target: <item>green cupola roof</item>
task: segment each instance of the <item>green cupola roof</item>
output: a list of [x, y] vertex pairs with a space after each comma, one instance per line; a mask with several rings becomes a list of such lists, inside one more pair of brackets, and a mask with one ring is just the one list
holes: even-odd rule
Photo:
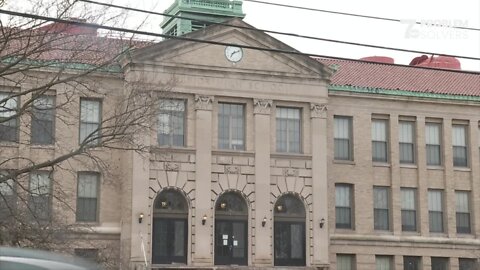
[[245, 16], [242, 10], [242, 1], [236, 0], [176, 0], [164, 13], [171, 15], [180, 16], [186, 18], [178, 18], [166, 17], [161, 24], [164, 34], [175, 36], [181, 35], [203, 28], [213, 23], [223, 22], [233, 18], [244, 18]]

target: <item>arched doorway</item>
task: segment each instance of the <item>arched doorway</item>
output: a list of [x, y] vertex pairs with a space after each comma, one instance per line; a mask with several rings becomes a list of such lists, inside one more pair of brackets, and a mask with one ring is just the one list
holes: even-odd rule
[[248, 218], [248, 208], [246, 202], [238, 193], [233, 192], [229, 192], [222, 195], [217, 201], [215, 207], [215, 265], [247, 265], [248, 261], [247, 257], [248, 247], [248, 232], [247, 228]]
[[291, 194], [287, 194], [280, 197], [277, 201], [274, 208], [274, 266], [306, 266], [305, 221], [306, 217], [304, 204], [297, 197]]
[[187, 247], [188, 233], [187, 229], [188, 221], [188, 204], [184, 196], [179, 192], [175, 190], [165, 190], [158, 194], [154, 202], [153, 217], [152, 255], [152, 264], [156, 264], [187, 263]]

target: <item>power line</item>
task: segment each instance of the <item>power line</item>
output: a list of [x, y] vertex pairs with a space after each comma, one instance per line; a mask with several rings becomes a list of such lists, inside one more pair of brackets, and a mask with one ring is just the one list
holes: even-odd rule
[[[224, 46], [235, 46], [247, 49], [270, 52], [304, 56], [309, 57], [330, 59], [366, 63], [375, 64], [379, 64], [378, 62], [368, 61], [348, 58], [308, 53], [302, 53], [292, 48], [292, 50], [275, 49], [263, 47], [259, 47], [241, 44], [208, 40], [205, 40], [189, 37], [189, 35], [181, 36], [172, 36], [156, 33], [110, 26], [106, 26], [98, 24], [62, 19], [32, 14], [18, 12], [0, 9], [0, 14], [4, 14], [14, 16], [18, 16], [26, 18], [74, 25], [95, 28], [118, 32], [128, 33], [132, 34], [156, 37], [166, 38], [174, 40], [180, 40], [201, 43]], [[449, 71], [447, 72], [462, 73], [480, 75], [480, 73], [475, 71], [469, 71], [449, 69], [436, 68], [398, 64], [385, 63], [381, 63], [382, 65], [408, 67], [419, 69], [434, 70]]]
[[[321, 41], [349, 45], [372, 48], [396, 51], [412, 53], [431, 55], [440, 55], [458, 58], [462, 59], [475, 60], [480, 60], [480, 58], [474, 57], [457, 55], [433, 52], [406, 49], [383, 46], [368, 44], [353, 42], [336, 40], [310, 36], [284, 32], [250, 27], [234, 25], [226, 23], [206, 21], [204, 20], [194, 19], [199, 22], [206, 23], [214, 25], [219, 25], [236, 28], [268, 33], [295, 37]], [[98, 2], [99, 1], [87, 0], [78, 0], [83, 2], [110, 7], [132, 11], [136, 12], [169, 17], [173, 18], [184, 19], [193, 19], [188, 17], [157, 12], [118, 5]]]
[[[250, 2], [276, 6], [305, 10], [318, 12], [334, 14], [339, 15], [349, 16], [362, 18], [380, 20], [393, 22], [404, 23], [414, 23], [420, 25], [424, 25], [425, 23], [420, 21], [395, 19], [391, 18], [382, 17], [376, 16], [364, 15], [352, 13], [334, 11], [314, 8], [305, 7], [292, 5], [282, 4], [257, 0], [242, 0], [245, 2]], [[480, 28], [475, 28], [458, 26], [452, 25], [454, 26], [448, 26], [448, 28], [458, 29], [461, 30], [480, 31]], [[441, 23], [432, 23], [427, 26], [442, 27], [447, 27]]]

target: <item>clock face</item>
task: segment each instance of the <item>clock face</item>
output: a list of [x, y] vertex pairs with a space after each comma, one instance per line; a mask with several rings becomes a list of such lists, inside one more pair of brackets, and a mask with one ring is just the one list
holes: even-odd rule
[[225, 49], [225, 55], [228, 60], [235, 63], [235, 62], [239, 62], [242, 58], [243, 56], [243, 52], [242, 48], [233, 46], [227, 46]]

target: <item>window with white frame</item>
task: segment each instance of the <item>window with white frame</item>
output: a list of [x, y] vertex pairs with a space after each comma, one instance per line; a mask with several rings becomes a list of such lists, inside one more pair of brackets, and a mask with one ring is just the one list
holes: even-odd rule
[[244, 104], [218, 103], [218, 145], [219, 149], [245, 150], [245, 145], [244, 141], [245, 133]]
[[80, 130], [79, 143], [81, 144], [85, 142], [90, 145], [95, 145], [99, 144], [100, 140], [101, 114], [101, 101], [97, 100], [85, 99], [80, 99]]
[[393, 258], [392, 256], [378, 255], [376, 257], [375, 255], [376, 265], [376, 270], [393, 270]]
[[336, 228], [340, 228], [353, 229], [353, 221], [352, 223], [353, 217], [352, 205], [353, 195], [353, 186], [349, 184], [336, 184], [335, 188], [336, 216]]
[[434, 270], [448, 270], [449, 268], [449, 258], [445, 257], [431, 257], [431, 269]]
[[51, 185], [50, 172], [42, 171], [30, 173], [30, 185], [29, 190], [30, 194], [29, 209], [31, 213], [36, 220], [45, 221], [50, 219], [51, 211], [51, 198], [50, 200], [51, 192]]
[[276, 148], [277, 152], [296, 153], [301, 153], [301, 110], [298, 108], [276, 107]]
[[466, 191], [457, 191], [455, 192], [456, 198], [456, 221], [457, 233], [471, 233], [471, 229], [470, 206], [470, 192]]
[[425, 129], [426, 151], [426, 159], [427, 165], [438, 166], [442, 164], [441, 153], [441, 129], [442, 125], [439, 123], [426, 123]]
[[32, 115], [31, 122], [31, 144], [39, 144], [46, 145], [54, 143], [55, 133], [54, 121], [55, 119], [55, 96], [40, 96], [33, 101]]
[[467, 167], [468, 165], [467, 154], [468, 154], [467, 143], [467, 135], [466, 137], [467, 126], [465, 125], [453, 125], [452, 134], [453, 157], [453, 160], [454, 166], [459, 167]]
[[384, 119], [372, 119], [372, 162], [388, 162], [388, 135], [387, 130], [388, 124], [388, 120]]
[[158, 122], [158, 129], [157, 136], [158, 144], [162, 146], [172, 146], [183, 147], [185, 144], [185, 100], [173, 99], [166, 99], [161, 101]]
[[417, 201], [416, 196], [417, 192], [415, 188], [401, 188], [401, 209], [402, 231], [417, 231], [417, 221], [416, 223], [417, 218], [416, 203]]
[[355, 270], [355, 255], [351, 254], [337, 254], [336, 259], [337, 263], [336, 268], [338, 270]]
[[92, 172], [80, 172], [78, 174], [77, 197], [76, 220], [82, 222], [93, 222], [98, 221], [98, 204], [99, 174]]
[[353, 160], [353, 153], [352, 132], [352, 117], [344, 116], [334, 116], [334, 156], [335, 160]]
[[0, 92], [0, 141], [5, 141], [16, 142], [18, 139], [18, 118], [16, 117], [18, 106], [18, 97], [11, 97], [11, 94], [5, 93]]
[[414, 133], [415, 122], [411, 121], [399, 121], [399, 147], [400, 163], [411, 164], [415, 163], [415, 142], [414, 137], [415, 131]]
[[374, 230], [389, 230], [389, 187], [384, 187], [376, 186], [373, 188], [374, 202]]
[[429, 219], [429, 228], [430, 232], [444, 232], [443, 207], [443, 190], [436, 190], [432, 189], [428, 191], [428, 197]]

